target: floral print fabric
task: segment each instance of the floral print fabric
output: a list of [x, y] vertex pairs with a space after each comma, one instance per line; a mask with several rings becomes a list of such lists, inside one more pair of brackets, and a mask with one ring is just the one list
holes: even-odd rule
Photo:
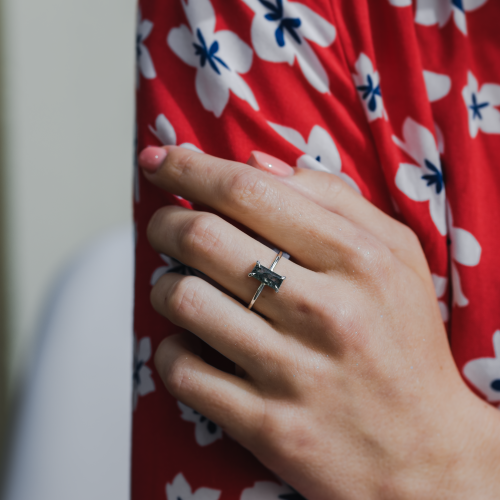
[[[495, 226], [500, 214], [500, 41], [498, 34], [500, 3], [493, 0], [147, 0], [140, 0], [137, 37], [137, 151], [149, 145], [176, 145], [245, 163], [253, 150], [264, 151], [296, 166], [335, 174], [385, 212], [408, 225], [418, 234], [429, 263], [438, 301], [456, 363], [470, 389], [496, 407], [500, 405], [500, 274], [496, 253], [500, 240]], [[153, 366], [153, 352], [163, 338], [177, 329], [153, 311], [148, 299], [152, 285], [166, 272], [202, 275], [168, 256], [156, 254], [147, 242], [146, 227], [154, 211], [167, 203], [192, 208], [187, 200], [162, 192], [147, 182], [136, 168], [135, 177], [136, 268], [133, 459], [133, 500], [269, 500], [302, 498], [227, 436], [217, 425], [167, 394]], [[233, 364], [207, 347], [203, 355], [208, 362], [231, 372]]]

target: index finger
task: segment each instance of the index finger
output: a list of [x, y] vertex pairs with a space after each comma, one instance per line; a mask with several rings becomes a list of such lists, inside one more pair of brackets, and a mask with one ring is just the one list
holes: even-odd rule
[[348, 254], [357, 255], [361, 243], [366, 247], [366, 240], [370, 235], [339, 215], [328, 211], [270, 176], [247, 165], [217, 158], [178, 147], [167, 147], [168, 153], [164, 161], [154, 173], [145, 172], [147, 178], [156, 185], [170, 192], [181, 196], [189, 200], [209, 206], [248, 227], [291, 255], [300, 263], [311, 270], [324, 271], [334, 266], [338, 271]]

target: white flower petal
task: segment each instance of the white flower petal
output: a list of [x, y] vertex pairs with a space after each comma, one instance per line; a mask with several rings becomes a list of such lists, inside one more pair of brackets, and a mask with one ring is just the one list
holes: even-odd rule
[[[199, 68], [196, 75], [195, 84], [197, 93], [204, 108], [208, 111], [212, 111], [217, 118], [219, 118], [228, 102], [229, 98], [229, 89], [223, 77], [219, 75], [207, 64], [204, 68]], [[227, 71], [223, 67], [221, 71]]]
[[331, 173], [340, 173], [342, 164], [340, 156], [337, 147], [330, 134], [324, 129], [318, 125], [315, 125], [310, 132], [307, 144], [307, 153], [314, 158], [320, 158], [319, 162], [323, 164]]
[[150, 34], [153, 28], [154, 24], [149, 20], [142, 20], [142, 21], [138, 23], [137, 32], [137, 34], [142, 43]]
[[446, 96], [449, 92], [451, 88], [451, 80], [449, 76], [428, 71], [424, 70], [423, 73], [425, 83], [429, 101], [434, 102]]
[[294, 40], [290, 43], [294, 45], [296, 52], [296, 57], [300, 67], [305, 77], [312, 86], [321, 93], [325, 93], [329, 92], [329, 78], [327, 73], [322, 64], [311, 47], [304, 39], [299, 46]]
[[147, 79], [153, 79], [157, 77], [154, 65], [148, 49], [142, 44], [139, 44], [139, 50], [140, 54], [138, 58], [138, 66], [143, 77]]
[[491, 106], [489, 106], [481, 110], [482, 119], [478, 123], [479, 127], [483, 132], [493, 134], [500, 134], [500, 112], [496, 109]]
[[332, 173], [327, 167], [308, 154], [302, 155], [304, 156], [299, 157], [295, 165], [300, 168], [316, 171], [328, 173]]
[[[364, 53], [361, 52], [355, 64], [355, 68], [358, 74], [352, 74], [353, 79], [356, 87], [365, 87], [368, 83], [368, 76], [371, 77], [373, 88], [377, 88], [380, 84], [380, 80], [379, 73], [375, 71], [371, 59]], [[378, 118], [387, 118], [387, 114], [384, 109], [383, 100], [380, 95], [373, 95], [371, 94], [364, 98], [364, 91], [357, 89], [357, 90], [368, 120], [370, 122]], [[376, 106], [374, 111], [369, 109], [369, 103], [372, 98], [375, 99]]]
[[481, 87], [481, 91], [478, 94], [479, 98], [481, 102], [488, 102], [492, 106], [500, 106], [500, 85], [496, 84], [485, 84]]
[[444, 137], [443, 133], [441, 129], [437, 124], [436, 121], [434, 124], [435, 128], [435, 132], [437, 143], [438, 152], [442, 155], [444, 154], [445, 148], [444, 141]]
[[193, 35], [186, 25], [181, 25], [180, 27], [171, 29], [167, 38], [167, 44], [176, 55], [186, 64], [193, 67], [198, 67], [200, 58], [196, 56], [193, 44]]
[[181, 0], [186, 16], [194, 34], [197, 28], [201, 29], [203, 33], [207, 32], [211, 35], [215, 32], [216, 20], [215, 13], [212, 5], [209, 0]]
[[355, 181], [351, 177], [346, 174], [342, 172], [338, 173], [340, 174], [336, 174], [353, 189], [360, 194], [362, 194], [361, 190]]
[[440, 170], [440, 158], [435, 139], [432, 133], [426, 128], [415, 121], [411, 118], [407, 118], [403, 125], [403, 137], [406, 145], [403, 149], [421, 166], [425, 166], [425, 160], [429, 161], [433, 164]]
[[219, 44], [219, 50], [216, 55], [216, 56], [221, 58], [229, 67], [234, 72], [243, 74], [249, 71], [252, 64], [253, 56], [253, 50], [234, 33], [226, 30], [216, 32], [215, 37]]
[[236, 73], [231, 73], [231, 75], [226, 78], [229, 89], [237, 96], [241, 99], [249, 103], [252, 108], [257, 111], [259, 107], [255, 97], [251, 89], [244, 79]]
[[461, 32], [465, 35], [467, 35], [467, 26], [465, 12], [458, 8], [454, 7], [453, 10], [454, 20], [456, 25]]
[[256, 481], [253, 487], [244, 489], [239, 500], [278, 500], [280, 497], [284, 499], [284, 495], [293, 493], [293, 491], [287, 486], [268, 481]]
[[336, 35], [336, 28], [329, 22], [316, 13], [307, 6], [296, 2], [287, 2], [285, 5], [285, 17], [298, 18], [301, 20], [301, 25], [297, 31], [305, 38], [323, 47], [328, 47], [334, 42]]
[[444, 294], [446, 290], [448, 279], [445, 277], [440, 276], [435, 274], [430, 275], [432, 276], [433, 283], [436, 293], [437, 298], [441, 298]]
[[500, 359], [500, 330], [498, 330], [494, 333], [493, 338], [493, 344], [495, 355], [495, 357]]
[[179, 497], [183, 500], [192, 500], [192, 495], [191, 488], [184, 477], [182, 473], [179, 473], [174, 479], [172, 484], [167, 483], [166, 487], [167, 499], [170, 500], [178, 500]]
[[150, 282], [151, 286], [154, 286], [162, 276], [168, 272], [169, 267], [165, 266], [164, 266], [157, 268], [153, 273], [150, 280]]
[[156, 136], [163, 145], [177, 145], [177, 139], [175, 130], [173, 126], [164, 114], [160, 114], [156, 119], [155, 124], [156, 129], [149, 125], [149, 130]]
[[438, 24], [440, 26], [444, 26], [451, 16], [452, 10], [452, 5], [450, 0], [417, 0], [415, 23], [427, 26]]
[[151, 376], [152, 370], [144, 364], [139, 371], [139, 375], [140, 383], [138, 384], [137, 391], [138, 395], [143, 396], [149, 394], [155, 390], [155, 386], [154, 382]]
[[406, 196], [415, 201], [429, 201], [432, 195], [432, 190], [426, 185], [426, 181], [422, 179], [423, 172], [421, 168], [411, 164], [406, 164], [402, 163], [399, 167], [395, 180], [396, 185]]
[[464, 6], [465, 11], [471, 11], [476, 9], [480, 7], [485, 4], [487, 0], [462, 0], [463, 8]]
[[479, 264], [482, 250], [480, 245], [476, 238], [469, 232], [463, 229], [452, 227], [450, 230], [450, 237], [452, 241], [452, 246], [451, 250], [452, 254], [452, 258], [462, 265], [471, 266], [475, 266]]
[[138, 350], [137, 353], [137, 357], [138, 361], [146, 362], [150, 359], [152, 350], [151, 345], [151, 341], [149, 337], [143, 337], [139, 342]]
[[308, 148], [307, 144], [305, 140], [300, 133], [295, 130], [291, 128], [268, 122], [269, 126], [277, 133], [282, 137], [304, 153], [307, 153]]
[[446, 200], [445, 193], [444, 189], [439, 195], [435, 194], [432, 195], [429, 201], [429, 205], [430, 213], [432, 219], [436, 227], [442, 236], [447, 235], [446, 210]]
[[394, 6], [399, 7], [411, 6], [412, 4], [412, 0], [389, 0], [389, 3]]
[[438, 306], [440, 310], [441, 315], [443, 322], [447, 322], [449, 319], [449, 315], [448, 306], [442, 301], [438, 301]]
[[453, 303], [460, 307], [464, 307], [468, 305], [469, 301], [462, 291], [460, 276], [456, 266], [452, 261], [451, 268], [451, 275], [453, 290]]
[[184, 143], [179, 146], [181, 147], [195, 152], [202, 153], [204, 152], [201, 149], [194, 145], [190, 143]]

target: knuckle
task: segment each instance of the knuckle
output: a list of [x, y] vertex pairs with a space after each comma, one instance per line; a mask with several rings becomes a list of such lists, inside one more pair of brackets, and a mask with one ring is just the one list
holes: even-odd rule
[[188, 255], [195, 256], [201, 253], [207, 253], [213, 250], [222, 244], [223, 239], [221, 238], [220, 219], [216, 215], [208, 213], [201, 213], [189, 219], [179, 231], [179, 246], [182, 253]]
[[388, 247], [374, 238], [368, 245], [365, 244], [361, 251], [359, 251], [355, 259], [355, 266], [356, 274], [368, 279], [372, 282], [385, 281], [393, 266], [394, 256]]
[[175, 397], [179, 398], [184, 391], [185, 381], [189, 379], [189, 366], [187, 361], [182, 357], [178, 357], [168, 362], [163, 368], [162, 375], [162, 379], [167, 390]]
[[271, 197], [275, 194], [273, 188], [267, 183], [265, 178], [253, 171], [241, 170], [235, 173], [228, 181], [226, 192], [226, 202], [235, 207], [241, 212], [245, 213], [250, 211], [254, 212], [257, 207], [262, 206], [267, 206]]
[[173, 285], [169, 293], [164, 300], [165, 311], [168, 319], [177, 324], [182, 323], [185, 318], [194, 315], [200, 308], [202, 301], [200, 295], [200, 280], [193, 276], [187, 276], [182, 278]]

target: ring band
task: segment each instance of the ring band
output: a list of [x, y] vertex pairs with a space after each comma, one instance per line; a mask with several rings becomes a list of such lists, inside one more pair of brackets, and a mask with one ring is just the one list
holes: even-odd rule
[[261, 265], [259, 260], [248, 276], [259, 280], [261, 283], [247, 308], [250, 310], [260, 295], [265, 286], [268, 286], [274, 289], [277, 293], [281, 285], [286, 277], [278, 274], [273, 271], [276, 266], [283, 255], [283, 251], [280, 251], [273, 262], [269, 269]]

